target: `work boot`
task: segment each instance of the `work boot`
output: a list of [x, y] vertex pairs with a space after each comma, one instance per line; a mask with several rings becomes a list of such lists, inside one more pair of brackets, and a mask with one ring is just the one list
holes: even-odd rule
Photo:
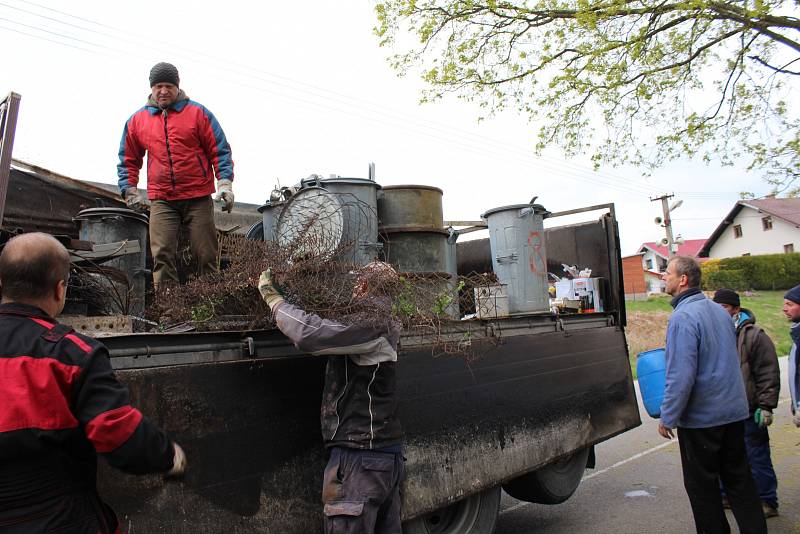
[[769, 518], [778, 516], [779, 514], [777, 509], [771, 505], [767, 503], [762, 501], [762, 510], [765, 518]]

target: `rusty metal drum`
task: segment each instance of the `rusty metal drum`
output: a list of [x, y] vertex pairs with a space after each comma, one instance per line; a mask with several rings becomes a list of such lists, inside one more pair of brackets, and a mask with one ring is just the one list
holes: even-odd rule
[[381, 231], [388, 232], [409, 229], [430, 229], [441, 230], [443, 226], [442, 190], [435, 187], [423, 185], [394, 185], [384, 186], [378, 197], [378, 214]]

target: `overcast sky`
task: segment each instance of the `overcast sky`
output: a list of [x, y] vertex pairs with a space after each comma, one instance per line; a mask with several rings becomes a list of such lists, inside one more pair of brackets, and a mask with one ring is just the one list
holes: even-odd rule
[[169, 2], [48, 1], [0, 0], [0, 48], [4, 51], [0, 76], [0, 94], [14, 91], [23, 95], [13, 157], [77, 178], [116, 184], [117, 151], [124, 121], [147, 100], [149, 67], [162, 60], [176, 64], [180, 72], [181, 88], [215, 114], [231, 143], [235, 165], [234, 190], [238, 201], [262, 204], [275, 184], [290, 185], [312, 173], [367, 177], [368, 162], [375, 162], [379, 184], [429, 184], [444, 190], [444, 216], [451, 220], [477, 219], [489, 208], [526, 202], [534, 195], [551, 212], [612, 201], [617, 207], [624, 255], [634, 253], [641, 242], [658, 240], [665, 234], [653, 221], [662, 206], [649, 200], [667, 191], [685, 202], [674, 214], [674, 233], [687, 238], [707, 238], [744, 191], [764, 195], [769, 189], [758, 175], [746, 173], [744, 168], [723, 168], [686, 160], [666, 167], [646, 178], [633, 168], [592, 170], [585, 160], [564, 159], [556, 149], [541, 158], [534, 157], [535, 130], [512, 112], [478, 124], [476, 108], [452, 98], [436, 104], [418, 105], [421, 85], [416, 78], [399, 79], [385, 60], [390, 51], [380, 48], [374, 33], [374, 2], [362, 0], [246, 3], [234, 1], [210, 4], [177, 0]]

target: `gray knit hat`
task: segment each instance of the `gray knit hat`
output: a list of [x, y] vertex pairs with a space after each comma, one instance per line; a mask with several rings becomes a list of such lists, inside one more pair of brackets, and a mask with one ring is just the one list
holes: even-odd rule
[[159, 62], [151, 68], [149, 78], [150, 88], [159, 83], [170, 83], [176, 86], [179, 86], [179, 77], [177, 68], [172, 64], [164, 62]]

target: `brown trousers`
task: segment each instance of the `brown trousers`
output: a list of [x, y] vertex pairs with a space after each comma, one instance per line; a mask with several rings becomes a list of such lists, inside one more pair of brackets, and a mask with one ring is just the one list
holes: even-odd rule
[[153, 270], [154, 284], [157, 286], [163, 282], [179, 282], [177, 270], [177, 251], [179, 232], [182, 226], [188, 235], [191, 252], [197, 262], [199, 274], [218, 271], [218, 239], [213, 214], [213, 202], [210, 195], [198, 198], [185, 200], [155, 200], [150, 204], [149, 237], [154, 266]]

